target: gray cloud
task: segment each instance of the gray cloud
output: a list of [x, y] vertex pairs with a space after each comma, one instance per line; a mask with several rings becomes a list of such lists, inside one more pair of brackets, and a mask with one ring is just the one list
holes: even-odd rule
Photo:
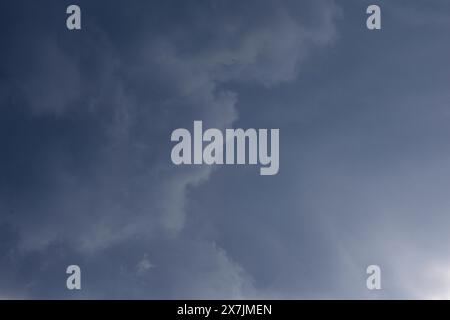
[[[0, 298], [439, 298], [448, 297], [448, 175], [448, 58], [450, 50], [447, 39], [449, 3], [441, 0], [432, 3], [391, 1], [382, 4], [383, 31], [370, 33], [365, 27], [365, 8], [372, 2], [296, 1], [141, 1], [79, 2], [83, 10], [83, 31], [72, 33], [64, 29], [65, 1], [42, 4], [23, 0], [13, 3], [1, 2], [0, 35], [3, 42], [0, 54]], [[281, 173], [272, 177], [260, 177], [254, 167], [174, 167], [170, 161], [170, 133], [177, 127], [189, 127], [199, 118], [210, 127], [281, 128]], [[66, 266], [78, 263], [83, 271], [83, 289], [78, 293], [65, 290]], [[365, 269], [370, 263], [382, 266], [382, 292], [367, 292]]]
[[[254, 287], [252, 277], [212, 239], [194, 236], [186, 230], [189, 190], [204, 183], [211, 174], [211, 168], [176, 168], [170, 165], [170, 131], [180, 126], [189, 127], [193, 120], [201, 119], [212, 127], [230, 127], [238, 118], [237, 104], [239, 97], [227, 83], [254, 83], [270, 86], [295, 79], [302, 62], [314, 48], [330, 43], [335, 37], [334, 20], [339, 11], [331, 0], [320, 4], [309, 1], [300, 4], [289, 1], [278, 3], [267, 1], [240, 3], [216, 2], [158, 4], [143, 2], [131, 6], [116, 1], [105, 14], [103, 5], [83, 2], [84, 29], [78, 33], [69, 33], [52, 22], [65, 5], [56, 3], [50, 10], [28, 1], [29, 10], [21, 17], [17, 6], [2, 4], [2, 12], [12, 13], [9, 23], [20, 28], [5, 40], [8, 50], [1, 55], [2, 72], [1, 83], [3, 138], [1, 142], [6, 155], [1, 171], [7, 178], [1, 183], [2, 225], [6, 245], [1, 251], [10, 252], [2, 261], [2, 278], [10, 279], [3, 294], [27, 297], [73, 297], [63, 287], [65, 265], [79, 263], [85, 274], [86, 287], [77, 297], [241, 297], [262, 295]], [[142, 270], [143, 256], [153, 267]], [[303, 9], [308, 9], [314, 16], [306, 15]], [[12, 140], [5, 139], [8, 133], [14, 136]], [[40, 16], [37, 22], [29, 16]], [[136, 24], [129, 19], [136, 15]]]

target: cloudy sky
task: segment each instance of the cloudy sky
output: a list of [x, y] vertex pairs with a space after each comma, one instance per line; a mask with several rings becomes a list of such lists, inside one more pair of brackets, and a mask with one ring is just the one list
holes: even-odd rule
[[[0, 1], [0, 298], [116, 299], [233, 298], [362, 298], [450, 298], [450, 3], [446, 1], [285, 0], [93, 1]], [[280, 172], [274, 176], [259, 176], [259, 166], [174, 166], [170, 160], [172, 130], [192, 127], [194, 120], [203, 120], [204, 126], [218, 128], [280, 128]], [[76, 2], [82, 9], [82, 31], [69, 31], [66, 27], [66, 6]], [[366, 7], [376, 2], [382, 9], [382, 30], [370, 32], [366, 27]], [[382, 271], [382, 290], [374, 292], [366, 289], [366, 266], [378, 264]], [[82, 271], [82, 291], [69, 291], [66, 287], [66, 266], [78, 264]]]

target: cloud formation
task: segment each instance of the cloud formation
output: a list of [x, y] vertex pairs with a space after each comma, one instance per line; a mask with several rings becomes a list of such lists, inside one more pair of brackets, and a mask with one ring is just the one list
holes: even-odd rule
[[[370, 2], [269, 0], [247, 1], [204, 0], [190, 1], [80, 1], [83, 29], [72, 33], [65, 28], [66, 1], [1, 1], [0, 6], [0, 201], [0, 298], [416, 298], [448, 297], [449, 208], [448, 87], [450, 80], [448, 35], [450, 4], [446, 1], [382, 2], [382, 31], [373, 33], [365, 28], [365, 11]], [[170, 162], [170, 133], [178, 127], [190, 128], [194, 120], [202, 120], [207, 127], [280, 128], [280, 174], [263, 178], [251, 166], [177, 167]], [[382, 268], [382, 292], [369, 292], [366, 287], [366, 266], [377, 263]], [[65, 289], [67, 265], [78, 264], [82, 270], [82, 290], [76, 293]]]
[[53, 4], [49, 7], [26, 1], [20, 4], [2, 4], [1, 12], [10, 15], [2, 21], [14, 34], [2, 30], [6, 50], [1, 53], [1, 146], [5, 156], [0, 171], [5, 178], [0, 184], [2, 243], [1, 277], [5, 292], [25, 297], [69, 297], [63, 286], [65, 265], [75, 263], [86, 269], [85, 285], [80, 297], [136, 297], [241, 297], [258, 295], [249, 274], [211, 239], [204, 239], [185, 232], [189, 191], [207, 180], [212, 172], [210, 167], [175, 168], [170, 163], [170, 132], [175, 128], [188, 126], [198, 118], [214, 128], [231, 127], [238, 118], [238, 94], [228, 87], [230, 83], [255, 84], [266, 88], [294, 80], [310, 52], [333, 41], [336, 33], [334, 22], [340, 12], [333, 2], [262, 1], [138, 2], [129, 5], [119, 1], [109, 3], [106, 11], [103, 4], [82, 1], [83, 30], [72, 34], [59, 25], [65, 4]]

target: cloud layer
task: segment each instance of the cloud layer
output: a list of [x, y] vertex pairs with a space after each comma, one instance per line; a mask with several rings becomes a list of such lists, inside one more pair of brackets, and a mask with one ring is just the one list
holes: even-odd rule
[[1, 32], [5, 50], [1, 54], [1, 136], [2, 158], [0, 192], [2, 239], [2, 293], [24, 297], [71, 297], [63, 287], [65, 266], [73, 263], [82, 266], [85, 285], [80, 297], [106, 298], [241, 297], [259, 295], [252, 283], [251, 276], [212, 239], [200, 237], [186, 231], [189, 190], [207, 181], [211, 173], [210, 167], [177, 168], [170, 164], [170, 133], [174, 128], [191, 126], [194, 119], [201, 119], [211, 127], [231, 127], [238, 118], [237, 102], [239, 97], [229, 84], [242, 83], [268, 87], [294, 80], [311, 51], [331, 43], [336, 35], [334, 21], [339, 12], [332, 0], [317, 4], [313, 1], [297, 2], [248, 1], [243, 3], [222, 1], [181, 2], [176, 1], [123, 3], [119, 1], [105, 5], [82, 1], [83, 29], [79, 32], [68, 32], [62, 23], [64, 3], [54, 3], [49, 7], [23, 0], [21, 4], [2, 4], [1, 13], [9, 13], [2, 23], [15, 33]]
[[[449, 298], [449, 209], [448, 95], [450, 47], [448, 37], [450, 5], [445, 1], [382, 2], [382, 31], [372, 32], [365, 28], [365, 11], [370, 2], [269, 0], [247, 1], [204, 0], [196, 1], [82, 1], [82, 31], [70, 33], [65, 27], [67, 1], [1, 1], [0, 6], [0, 205], [0, 298], [443, 298]], [[202, 120], [207, 127], [280, 128], [280, 173], [273, 177], [261, 177], [253, 166], [225, 166], [218, 168], [202, 166], [172, 166], [170, 133], [178, 127], [191, 128], [194, 120]], [[383, 291], [370, 293], [366, 287], [366, 268], [370, 264], [381, 265]], [[67, 265], [78, 264], [82, 270], [82, 290], [76, 293], [65, 289]]]

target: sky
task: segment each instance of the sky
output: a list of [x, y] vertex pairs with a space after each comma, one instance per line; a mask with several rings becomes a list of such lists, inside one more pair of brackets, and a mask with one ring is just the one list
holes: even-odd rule
[[[281, 0], [96, 1], [18, 0], [0, 2], [0, 299], [450, 299], [450, 63], [450, 5], [449, 1]], [[196, 119], [209, 128], [280, 128], [280, 171], [274, 176], [259, 176], [259, 166], [176, 166], [170, 161], [172, 130], [191, 127]], [[66, 28], [66, 9], [71, 3], [81, 6], [82, 30], [70, 31]], [[82, 290], [66, 289], [66, 267], [75, 264], [82, 269]], [[382, 290], [366, 289], [366, 267], [375, 264], [381, 267]], [[373, 3], [381, 6], [382, 30], [368, 30], [366, 8]]]

